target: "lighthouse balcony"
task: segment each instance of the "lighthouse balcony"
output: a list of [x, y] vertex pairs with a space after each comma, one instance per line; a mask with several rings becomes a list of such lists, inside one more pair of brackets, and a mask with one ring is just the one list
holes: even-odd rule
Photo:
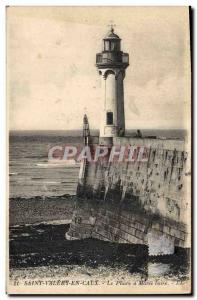
[[103, 53], [98, 53], [96, 56], [96, 63], [97, 67], [105, 67], [113, 65], [114, 66], [121, 66], [126, 68], [129, 64], [129, 54], [120, 52], [101, 52]]

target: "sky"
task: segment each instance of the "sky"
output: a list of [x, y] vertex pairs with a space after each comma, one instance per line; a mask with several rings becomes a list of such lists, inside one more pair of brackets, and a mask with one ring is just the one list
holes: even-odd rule
[[102, 102], [101, 79], [95, 66], [96, 54], [102, 50], [102, 39], [110, 29], [108, 25], [112, 22], [116, 24], [115, 31], [122, 40], [122, 51], [129, 53], [130, 65], [127, 69], [124, 81], [125, 113], [126, 128], [158, 129], [181, 128], [188, 129], [190, 122], [190, 80], [189, 39], [189, 16], [187, 7], [8, 7], [7, 12], [7, 93], [9, 128], [13, 130], [68, 130], [81, 128], [84, 112], [88, 115], [90, 128], [99, 128], [100, 122], [100, 111]]

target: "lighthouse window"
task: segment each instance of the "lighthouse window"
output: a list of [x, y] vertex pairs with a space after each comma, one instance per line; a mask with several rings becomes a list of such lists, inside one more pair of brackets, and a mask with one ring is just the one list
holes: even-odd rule
[[116, 48], [116, 44], [115, 43], [111, 43], [111, 49], [112, 51], [117, 49], [114, 48]]
[[105, 41], [104, 44], [104, 49], [105, 51], [109, 51], [110, 49], [110, 42], [109, 41]]
[[107, 112], [107, 125], [113, 125], [113, 113], [111, 112]]
[[111, 42], [111, 50], [114, 51], [119, 51], [120, 49], [120, 43], [116, 41], [117, 42]]

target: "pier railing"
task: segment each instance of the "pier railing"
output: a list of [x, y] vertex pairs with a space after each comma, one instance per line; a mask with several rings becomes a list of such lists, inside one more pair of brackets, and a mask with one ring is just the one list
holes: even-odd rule
[[116, 64], [120, 64], [120, 63], [124, 65], [124, 64], [127, 65], [129, 64], [129, 54], [120, 52], [104, 52], [102, 53], [98, 53], [96, 56], [96, 63], [97, 65], [104, 64], [109, 64], [111, 63]]

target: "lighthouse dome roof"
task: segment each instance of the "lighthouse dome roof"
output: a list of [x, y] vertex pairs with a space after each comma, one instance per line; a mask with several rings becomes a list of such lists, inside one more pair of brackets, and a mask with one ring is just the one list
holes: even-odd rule
[[114, 33], [114, 29], [112, 27], [109, 33], [108, 31], [108, 33], [105, 37], [104, 39], [120, 39], [118, 35]]

